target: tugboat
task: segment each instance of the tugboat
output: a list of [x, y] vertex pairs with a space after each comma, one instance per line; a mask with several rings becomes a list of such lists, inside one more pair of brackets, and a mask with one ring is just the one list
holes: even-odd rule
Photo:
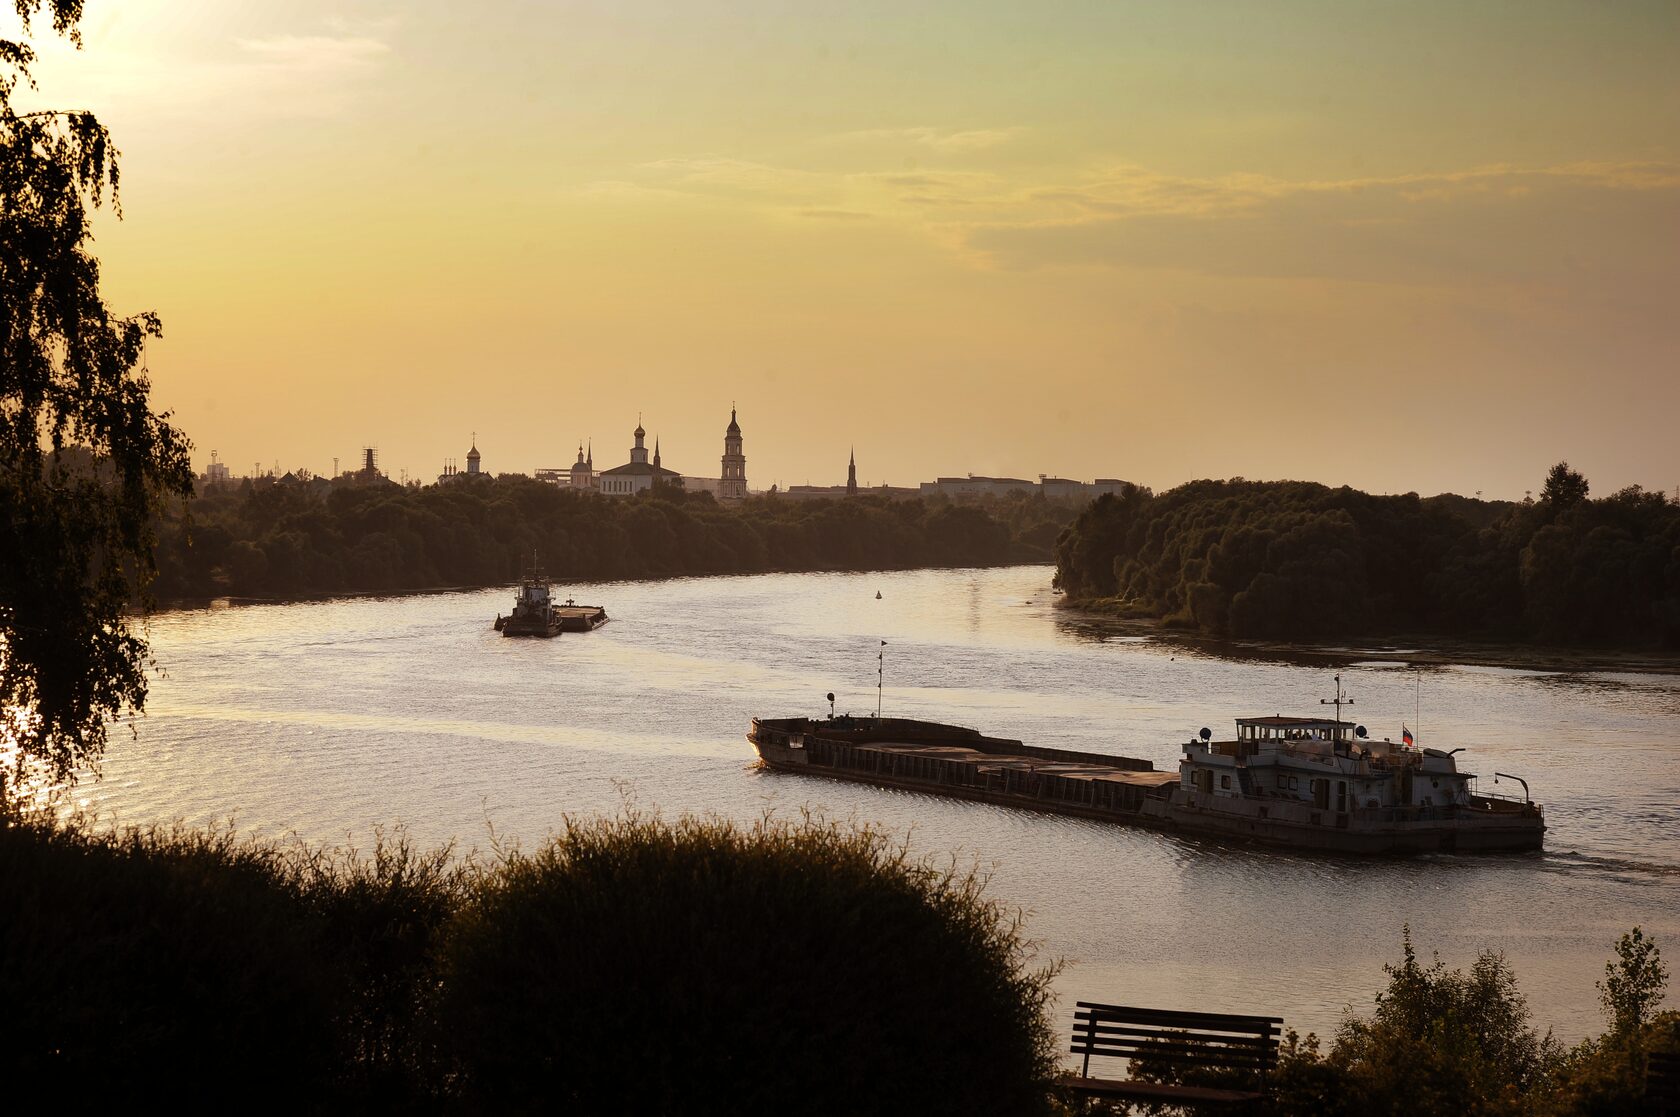
[[1530, 799], [1525, 779], [1495, 772], [1494, 783], [1503, 778], [1523, 787], [1521, 797], [1478, 791], [1475, 775], [1457, 770], [1456, 749], [1418, 748], [1408, 728], [1399, 742], [1370, 740], [1365, 727], [1343, 720], [1340, 707], [1349, 703], [1337, 678], [1333, 718], [1274, 716], [1238, 718], [1236, 740], [1215, 742], [1206, 728], [1184, 746], [1177, 783], [1155, 813], [1171, 828], [1271, 845], [1351, 853], [1402, 853], [1520, 851], [1542, 849], [1545, 827], [1541, 807]]
[[916, 720], [861, 717], [754, 719], [748, 739], [767, 768], [822, 776], [1297, 851], [1369, 855], [1540, 850], [1545, 829], [1542, 812], [1519, 777], [1494, 773], [1523, 786], [1522, 797], [1480, 793], [1472, 784], [1476, 776], [1456, 770], [1455, 750], [1417, 749], [1408, 730], [1400, 744], [1370, 741], [1363, 727], [1341, 720], [1341, 706], [1347, 703], [1338, 679], [1335, 718], [1271, 717], [1238, 718], [1236, 740], [1215, 742], [1208, 728], [1184, 746], [1177, 772], [1156, 770], [1151, 760], [1047, 748], [982, 735], [973, 729]]
[[532, 568], [521, 580], [512, 614], [504, 618], [498, 614], [494, 626], [505, 637], [556, 637], [564, 630], [560, 611], [552, 602], [549, 582], [533, 556]]

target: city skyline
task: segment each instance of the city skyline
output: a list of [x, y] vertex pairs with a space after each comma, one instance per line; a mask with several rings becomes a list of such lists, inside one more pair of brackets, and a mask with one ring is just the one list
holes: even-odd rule
[[157, 310], [166, 332], [146, 353], [155, 396], [196, 443], [195, 461], [295, 458], [317, 470], [376, 441], [392, 468], [428, 477], [476, 428], [509, 472], [564, 464], [569, 438], [612, 438], [617, 416], [643, 409], [684, 464], [711, 455], [720, 402], [747, 405], [757, 484], [830, 480], [852, 442], [869, 447], [867, 473], [894, 482], [944, 473], [1122, 475], [1160, 490], [1195, 477], [1301, 478], [1380, 491], [1454, 491], [1517, 499], [1566, 458], [1602, 493], [1635, 483], [1668, 491], [1680, 478], [1667, 427], [1680, 404], [1680, 327], [1670, 310], [1680, 283], [1680, 93], [1669, 72], [1680, 29], [1672, 4], [1419, 4], [1346, 18], [1319, 4], [1088, 7], [932, 4], [912, 19], [861, 6], [821, 14], [767, 4], [462, 9], [445, 3], [230, 4], [202, 10], [142, 0], [88, 7], [81, 53], [43, 35], [31, 103], [95, 110], [123, 150], [123, 219], [95, 217], [106, 290], [116, 311]]

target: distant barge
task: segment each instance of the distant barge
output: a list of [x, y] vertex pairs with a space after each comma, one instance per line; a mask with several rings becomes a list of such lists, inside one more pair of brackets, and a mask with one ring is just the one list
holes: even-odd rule
[[506, 617], [497, 615], [493, 628], [507, 637], [532, 637], [551, 638], [565, 632], [588, 632], [608, 622], [608, 617], [604, 608], [599, 606], [579, 606], [569, 598], [563, 606], [552, 603], [550, 583], [534, 560], [532, 570], [521, 581], [512, 613]]
[[1019, 741], [984, 736], [974, 729], [925, 721], [846, 717], [754, 719], [748, 739], [769, 768], [1228, 840], [1306, 851], [1372, 855], [1533, 850], [1541, 847], [1545, 827], [1539, 806], [1523, 799], [1476, 794], [1447, 752], [1362, 740], [1363, 731], [1339, 720], [1276, 717], [1239, 719], [1234, 741], [1212, 742], [1209, 731], [1187, 744], [1177, 772], [1157, 771], [1149, 760], [1029, 746]]

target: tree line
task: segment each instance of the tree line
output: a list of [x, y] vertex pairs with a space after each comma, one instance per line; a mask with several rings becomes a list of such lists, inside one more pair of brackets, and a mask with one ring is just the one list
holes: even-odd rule
[[1573, 646], [1680, 648], [1680, 504], [1635, 486], [1592, 500], [1587, 480], [1564, 462], [1552, 468], [1537, 500], [1488, 502], [1457, 496], [1379, 495], [1299, 481], [1199, 480], [1157, 495], [1140, 486], [1093, 502], [1056, 541], [1056, 583], [1072, 600], [1217, 636], [1297, 640], [1401, 633], [1463, 636]]
[[263, 480], [210, 490], [168, 512], [158, 527], [156, 594], [177, 600], [218, 596], [292, 596], [344, 592], [395, 592], [435, 587], [498, 585], [519, 577], [536, 559], [550, 576], [564, 581], [643, 578], [702, 574], [996, 565], [1049, 560], [1057, 537], [1080, 505], [1027, 497], [959, 505], [944, 498], [896, 499], [867, 495], [841, 499], [793, 500], [773, 495], [752, 497], [736, 506], [719, 504], [708, 495], [659, 488], [628, 498], [569, 491], [516, 474], [424, 486]]

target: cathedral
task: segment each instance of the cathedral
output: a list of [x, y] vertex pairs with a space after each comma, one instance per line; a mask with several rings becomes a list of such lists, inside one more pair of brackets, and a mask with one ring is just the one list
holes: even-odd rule
[[730, 422], [725, 432], [720, 476], [715, 478], [687, 477], [662, 465], [658, 439], [650, 454], [645, 445], [646, 432], [639, 421], [632, 435], [634, 442], [626, 464], [596, 472], [593, 461], [592, 444], [579, 443], [576, 462], [567, 470], [548, 468], [536, 470], [536, 478], [558, 486], [581, 491], [595, 491], [610, 495], [632, 495], [659, 485], [670, 485], [691, 492], [708, 492], [721, 501], [737, 501], [745, 498], [747, 492], [746, 465], [742, 445], [742, 432], [732, 407]]
[[602, 471], [596, 479], [595, 486], [598, 491], [611, 495], [632, 495], [659, 485], [671, 485], [681, 488], [683, 479], [679, 472], [662, 468], [657, 438], [650, 463], [648, 451], [645, 446], [645, 431], [639, 422], [633, 433], [634, 444], [630, 451], [630, 461], [625, 464]]

